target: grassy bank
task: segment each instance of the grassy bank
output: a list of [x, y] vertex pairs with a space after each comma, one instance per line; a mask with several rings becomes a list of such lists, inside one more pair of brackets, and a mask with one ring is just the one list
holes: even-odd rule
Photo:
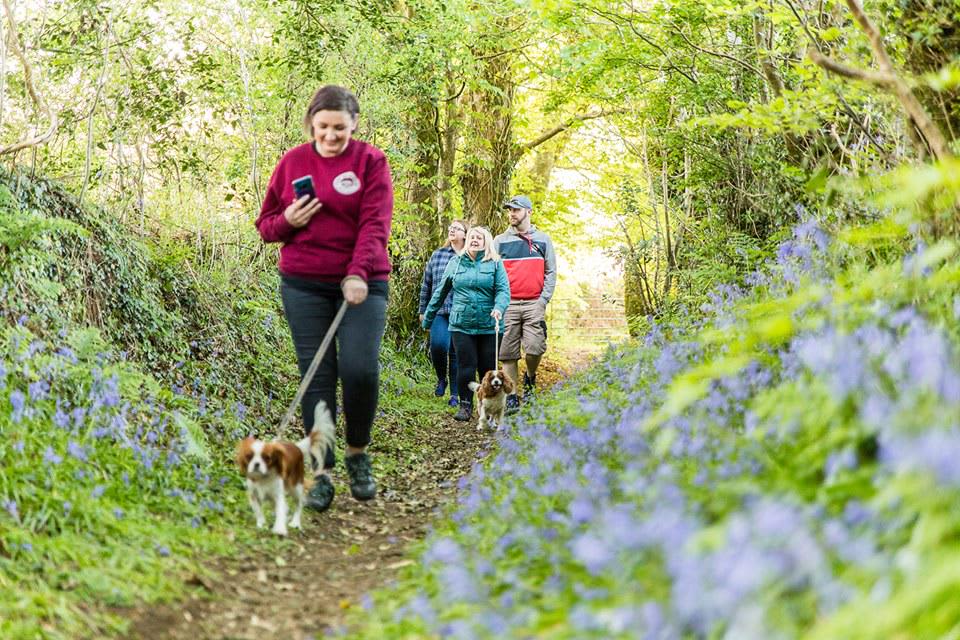
[[[269, 255], [253, 264], [223, 264], [199, 269], [190, 244], [158, 242], [123, 227], [107, 213], [82, 206], [51, 182], [6, 174], [0, 177], [0, 416], [0, 634], [5, 638], [62, 638], [101, 637], [121, 631], [125, 622], [114, 614], [128, 604], [175, 599], [212, 554], [226, 554], [250, 541], [249, 515], [237, 473], [230, 467], [235, 440], [243, 434], [272, 432], [293, 395], [298, 377], [286, 326], [280, 313], [276, 276]], [[382, 423], [400, 423], [422, 408], [403, 395], [421, 375], [409, 356], [387, 346], [384, 350]], [[376, 462], [381, 469], [407, 464], [414, 447], [402, 429]]]

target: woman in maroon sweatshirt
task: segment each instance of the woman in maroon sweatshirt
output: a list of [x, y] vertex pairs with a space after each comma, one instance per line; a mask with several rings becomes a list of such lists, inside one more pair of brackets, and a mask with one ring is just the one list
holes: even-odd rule
[[[345, 458], [353, 498], [367, 501], [375, 496], [376, 487], [366, 450], [377, 408], [379, 381], [379, 350], [385, 326], [389, 274], [391, 270], [386, 247], [392, 219], [393, 192], [389, 166], [382, 150], [352, 137], [360, 114], [357, 98], [343, 87], [328, 85], [321, 88], [311, 100], [303, 122], [312, 140], [287, 151], [274, 169], [256, 226], [264, 242], [281, 242], [279, 262], [282, 302], [294, 343], [301, 375], [305, 374], [343, 299], [350, 304], [337, 331], [336, 348], [328, 349], [302, 401], [301, 409], [307, 434], [313, 429], [315, 404], [322, 398], [336, 417], [336, 390], [338, 377], [342, 384], [347, 444]], [[307, 506], [319, 512], [329, 508], [335, 489], [327, 473], [336, 463], [330, 452], [308, 497]], [[292, 182], [311, 175], [315, 196], [295, 197]]]

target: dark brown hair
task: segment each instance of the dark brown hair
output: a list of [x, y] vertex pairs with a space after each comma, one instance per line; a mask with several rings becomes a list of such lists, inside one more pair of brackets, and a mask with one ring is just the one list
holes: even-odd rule
[[316, 92], [310, 102], [304, 120], [304, 127], [308, 132], [312, 131], [312, 118], [317, 112], [326, 110], [335, 111], [345, 111], [355, 118], [360, 112], [359, 103], [355, 95], [344, 87], [336, 85], [325, 85]]

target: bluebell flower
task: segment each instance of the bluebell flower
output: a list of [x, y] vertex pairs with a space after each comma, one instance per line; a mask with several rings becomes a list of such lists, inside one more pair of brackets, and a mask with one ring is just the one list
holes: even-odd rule
[[16, 501], [11, 499], [5, 499], [2, 503], [3, 507], [7, 512], [15, 521], [19, 521], [19, 513], [18, 506]]
[[459, 564], [450, 564], [442, 567], [438, 576], [441, 584], [443, 597], [452, 602], [479, 602], [485, 597], [482, 593], [476, 577], [465, 567]]
[[119, 405], [120, 401], [119, 386], [119, 378], [116, 373], [114, 374], [104, 382], [104, 388], [102, 394], [103, 405], [107, 407], [113, 407]]
[[436, 624], [437, 614], [430, 602], [425, 596], [419, 594], [412, 599], [408, 605], [409, 611], [414, 615], [422, 619], [428, 626], [432, 626]]
[[53, 447], [48, 445], [44, 453], [43, 458], [44, 463], [52, 465], [58, 465], [62, 462], [63, 458], [54, 451]]
[[596, 575], [602, 573], [613, 560], [613, 555], [605, 543], [598, 537], [591, 533], [585, 533], [575, 538], [571, 545], [571, 550], [575, 559], [585, 567], [591, 574]]
[[53, 419], [55, 425], [61, 429], [67, 429], [70, 423], [70, 417], [61, 407], [58, 399], [56, 410]]
[[369, 612], [373, 610], [374, 606], [374, 602], [372, 598], [368, 593], [364, 593], [361, 597], [361, 606], [363, 610]]
[[834, 451], [830, 453], [825, 464], [825, 474], [827, 481], [832, 481], [841, 471], [854, 469], [857, 465], [857, 457], [855, 452], [850, 447], [846, 447], [839, 451]]
[[69, 440], [67, 447], [67, 453], [78, 460], [84, 462], [88, 462], [89, 458], [85, 448], [73, 440]]
[[948, 429], [933, 428], [914, 436], [894, 434], [882, 435], [880, 442], [880, 458], [883, 464], [897, 471], [912, 471], [929, 473], [941, 483], [956, 487], [960, 485], [960, 465], [955, 464], [960, 453], [960, 426], [954, 426]]
[[462, 562], [462, 552], [458, 544], [451, 539], [444, 537], [434, 542], [427, 550], [424, 554], [424, 560], [428, 563], [450, 564]]
[[9, 398], [13, 411], [10, 419], [15, 423], [19, 423], [23, 417], [26, 398], [25, 394], [19, 390], [14, 390], [10, 393]]
[[26, 359], [32, 358], [37, 354], [45, 350], [46, 346], [42, 341], [38, 340], [33, 340], [28, 347], [26, 355]]
[[46, 398], [48, 394], [50, 386], [46, 380], [39, 380], [29, 384], [28, 389], [29, 397], [32, 402], [37, 402]]

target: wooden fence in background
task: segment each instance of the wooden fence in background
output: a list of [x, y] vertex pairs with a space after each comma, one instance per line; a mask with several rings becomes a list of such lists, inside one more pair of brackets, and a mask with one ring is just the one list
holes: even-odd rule
[[547, 309], [548, 342], [552, 348], [557, 348], [562, 351], [593, 352], [601, 351], [611, 342], [619, 342], [627, 338], [628, 334], [623, 298], [596, 293], [583, 298], [554, 297]]

